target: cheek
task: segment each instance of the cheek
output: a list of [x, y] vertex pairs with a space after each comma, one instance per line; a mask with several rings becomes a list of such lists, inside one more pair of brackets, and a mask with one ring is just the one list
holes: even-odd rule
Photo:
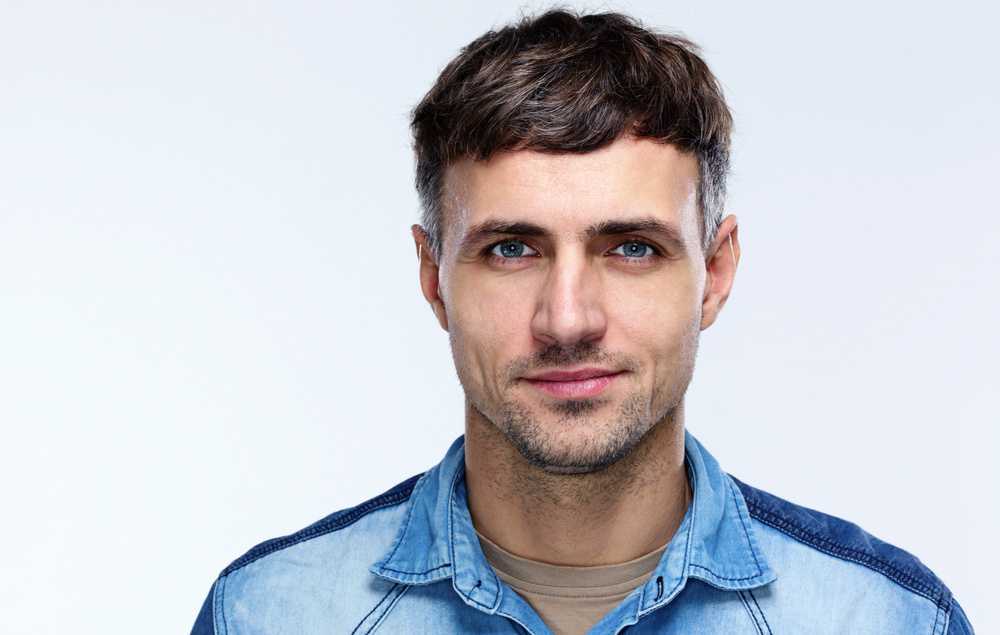
[[682, 280], [665, 281], [661, 279], [645, 281], [630, 288], [626, 285], [618, 285], [609, 304], [613, 313], [609, 317], [609, 325], [624, 339], [621, 343], [633, 354], [639, 356], [644, 363], [660, 364], [666, 361], [673, 362], [690, 351], [692, 347], [692, 332], [694, 336], [693, 346], [697, 346], [697, 334], [701, 316], [701, 295], [696, 276], [685, 276]]
[[494, 369], [505, 364], [517, 355], [517, 348], [526, 335], [530, 335], [530, 310], [524, 294], [513, 292], [510, 288], [495, 286], [475, 280], [464, 280], [455, 275], [450, 288], [449, 300], [446, 304], [453, 347], [456, 357], [461, 354], [468, 370], [475, 373], [477, 369]]

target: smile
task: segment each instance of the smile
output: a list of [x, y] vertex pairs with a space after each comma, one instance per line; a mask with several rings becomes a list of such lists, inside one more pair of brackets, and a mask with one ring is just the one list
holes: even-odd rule
[[539, 390], [556, 397], [563, 398], [591, 398], [605, 391], [624, 371], [591, 368], [572, 371], [549, 371], [523, 378], [529, 383]]

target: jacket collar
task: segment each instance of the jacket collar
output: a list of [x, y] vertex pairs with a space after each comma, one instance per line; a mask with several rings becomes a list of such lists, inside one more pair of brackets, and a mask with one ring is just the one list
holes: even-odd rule
[[[745, 590], [768, 584], [776, 579], [759, 547], [742, 494], [714, 459], [695, 438], [686, 432], [685, 451], [693, 499], [680, 526], [649, 581], [643, 586], [638, 597], [637, 617], [667, 603], [682, 590], [688, 578], [697, 578], [723, 590]], [[464, 439], [460, 437], [449, 449], [443, 461], [424, 475], [414, 487], [406, 517], [387, 553], [371, 567], [372, 573], [387, 580], [408, 585], [424, 585], [450, 578], [456, 591], [469, 604], [489, 613], [497, 612], [504, 598], [504, 587], [485, 559], [469, 515], [465, 486]]]

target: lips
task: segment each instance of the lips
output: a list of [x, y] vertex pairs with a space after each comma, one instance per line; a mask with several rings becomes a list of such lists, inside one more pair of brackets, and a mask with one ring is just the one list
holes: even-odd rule
[[605, 390], [621, 375], [622, 371], [611, 369], [588, 368], [573, 370], [553, 370], [539, 373], [523, 379], [538, 389], [553, 396], [561, 398], [586, 398], [596, 396]]

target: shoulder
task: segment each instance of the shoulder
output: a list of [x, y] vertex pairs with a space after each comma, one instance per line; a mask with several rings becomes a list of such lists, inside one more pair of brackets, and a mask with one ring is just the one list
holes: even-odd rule
[[339, 538], [347, 538], [351, 533], [344, 531], [372, 515], [382, 515], [408, 501], [418, 480], [423, 475], [416, 475], [397, 485], [385, 492], [352, 508], [336, 512], [293, 534], [269, 540], [254, 547], [223, 570], [219, 577], [225, 576], [282, 551], [306, 543], [321, 541], [325, 537], [334, 541]]
[[[407, 512], [408, 502], [419, 479], [418, 475], [355, 507], [336, 512], [295, 533], [267, 541], [255, 546], [224, 569], [215, 583], [195, 626], [195, 633], [238, 633], [244, 630], [241, 626], [272, 624], [279, 628], [274, 632], [310, 632], [316, 624], [327, 624], [350, 618], [372, 599], [382, 598], [392, 584], [369, 574], [369, 568], [389, 548]], [[330, 597], [330, 602], [316, 603], [316, 597]]]
[[875, 537], [848, 521], [794, 504], [731, 477], [742, 494], [750, 516], [760, 526], [757, 534], [770, 564], [778, 574], [776, 593], [785, 596], [781, 604], [788, 605], [789, 595], [825, 595], [823, 602], [830, 603], [841, 601], [852, 606], [854, 614], [863, 614], [865, 605], [878, 612], [880, 618], [897, 621], [912, 618], [949, 628], [933, 632], [972, 633], [971, 628], [947, 586], [915, 556]]

